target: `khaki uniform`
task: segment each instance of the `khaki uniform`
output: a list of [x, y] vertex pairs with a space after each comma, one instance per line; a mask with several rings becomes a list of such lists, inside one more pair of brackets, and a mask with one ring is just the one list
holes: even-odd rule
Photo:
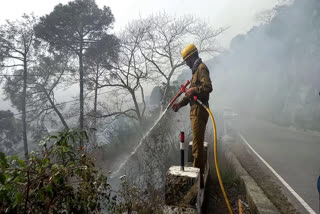
[[[207, 111], [196, 101], [192, 100], [185, 96], [179, 103], [184, 106], [190, 103], [190, 117], [193, 135], [193, 151], [192, 151], [194, 158], [193, 166], [199, 168], [202, 175], [204, 172], [204, 153], [203, 148], [206, 126], [208, 119], [209, 115]], [[210, 78], [209, 71], [206, 65], [201, 62], [193, 71], [190, 88], [196, 87], [196, 95], [204, 104], [208, 106], [209, 97], [209, 93], [212, 92], [212, 86]]]

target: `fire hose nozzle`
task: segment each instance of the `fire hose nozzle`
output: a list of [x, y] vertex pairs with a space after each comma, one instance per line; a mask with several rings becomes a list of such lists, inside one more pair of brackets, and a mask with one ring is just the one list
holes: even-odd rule
[[174, 98], [173, 98], [168, 106], [168, 108], [172, 106], [175, 101], [180, 95], [186, 91], [186, 87], [190, 84], [190, 82], [188, 79], [185, 84], [181, 85], [180, 91], [178, 92]]
[[180, 91], [185, 92], [186, 87], [190, 84], [190, 82], [188, 79], [184, 85], [182, 83]]

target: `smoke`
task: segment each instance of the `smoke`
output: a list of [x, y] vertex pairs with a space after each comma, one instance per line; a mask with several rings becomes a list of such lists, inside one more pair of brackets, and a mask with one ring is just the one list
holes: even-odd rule
[[283, 125], [292, 125], [307, 129], [315, 129], [320, 130], [320, 100], [318, 95], [320, 87], [320, 63], [319, 59], [320, 53], [319, 47], [320, 41], [320, 34], [319, 30], [320, 22], [320, 2], [316, 0], [305, 1], [301, 0], [296, 0], [289, 4], [278, 5], [270, 11], [265, 11], [260, 17], [264, 17], [264, 23], [254, 27], [245, 35], [238, 35], [231, 40], [230, 50], [222, 54], [215, 59], [214, 71], [215, 81], [215, 95], [214, 99], [221, 107], [228, 106], [232, 107], [242, 113], [279, 123]]

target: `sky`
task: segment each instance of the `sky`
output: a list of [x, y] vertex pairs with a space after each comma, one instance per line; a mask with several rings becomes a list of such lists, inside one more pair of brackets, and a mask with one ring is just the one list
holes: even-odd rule
[[[203, 0], [121, 0], [96, 0], [97, 4], [101, 7], [105, 5], [110, 7], [115, 17], [114, 32], [118, 32], [122, 29], [133, 19], [143, 18], [155, 13], [166, 11], [168, 14], [177, 16], [190, 15], [200, 18], [216, 28], [223, 27], [228, 27], [230, 28], [217, 38], [220, 47], [227, 49], [232, 38], [238, 34], [245, 33], [255, 25], [259, 24], [256, 18], [257, 14], [265, 10], [270, 9], [276, 5], [279, 0]], [[51, 12], [58, 3], [65, 4], [71, 0], [2, 0], [0, 10], [0, 24], [4, 24], [7, 19], [12, 20], [19, 19], [24, 13], [28, 14], [33, 13], [37, 16], [42, 16]], [[5, 109], [10, 108], [10, 103], [3, 100], [2, 90], [0, 88], [0, 109]], [[65, 99], [70, 100], [70, 98]]]
[[[196, 16], [206, 21], [214, 27], [230, 27], [218, 40], [222, 47], [228, 47], [231, 40], [234, 36], [240, 33], [246, 33], [253, 26], [259, 24], [256, 18], [258, 13], [267, 9], [271, 9], [279, 0], [243, 0], [239, 1], [235, 0], [158, 0], [96, 0], [97, 4], [101, 7], [105, 5], [110, 7], [115, 17], [114, 30], [118, 31], [124, 28], [129, 21], [141, 17], [145, 17], [154, 13], [165, 11], [169, 14], [179, 16], [187, 14]], [[33, 13], [38, 16], [41, 16], [50, 13], [53, 9], [55, 5], [59, 3], [65, 4], [70, 0], [9, 0], [1, 3], [0, 12], [0, 23], [3, 23], [7, 19], [11, 20], [19, 18], [24, 13]]]

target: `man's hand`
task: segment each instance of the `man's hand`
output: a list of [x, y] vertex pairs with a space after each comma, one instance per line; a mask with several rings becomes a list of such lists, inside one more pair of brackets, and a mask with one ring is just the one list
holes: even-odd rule
[[188, 96], [190, 98], [194, 95], [196, 94], [196, 89], [197, 88], [193, 87], [187, 90], [186, 91], [185, 93], [187, 97]]
[[177, 103], [175, 104], [173, 104], [172, 108], [176, 113], [181, 107], [181, 105]]

